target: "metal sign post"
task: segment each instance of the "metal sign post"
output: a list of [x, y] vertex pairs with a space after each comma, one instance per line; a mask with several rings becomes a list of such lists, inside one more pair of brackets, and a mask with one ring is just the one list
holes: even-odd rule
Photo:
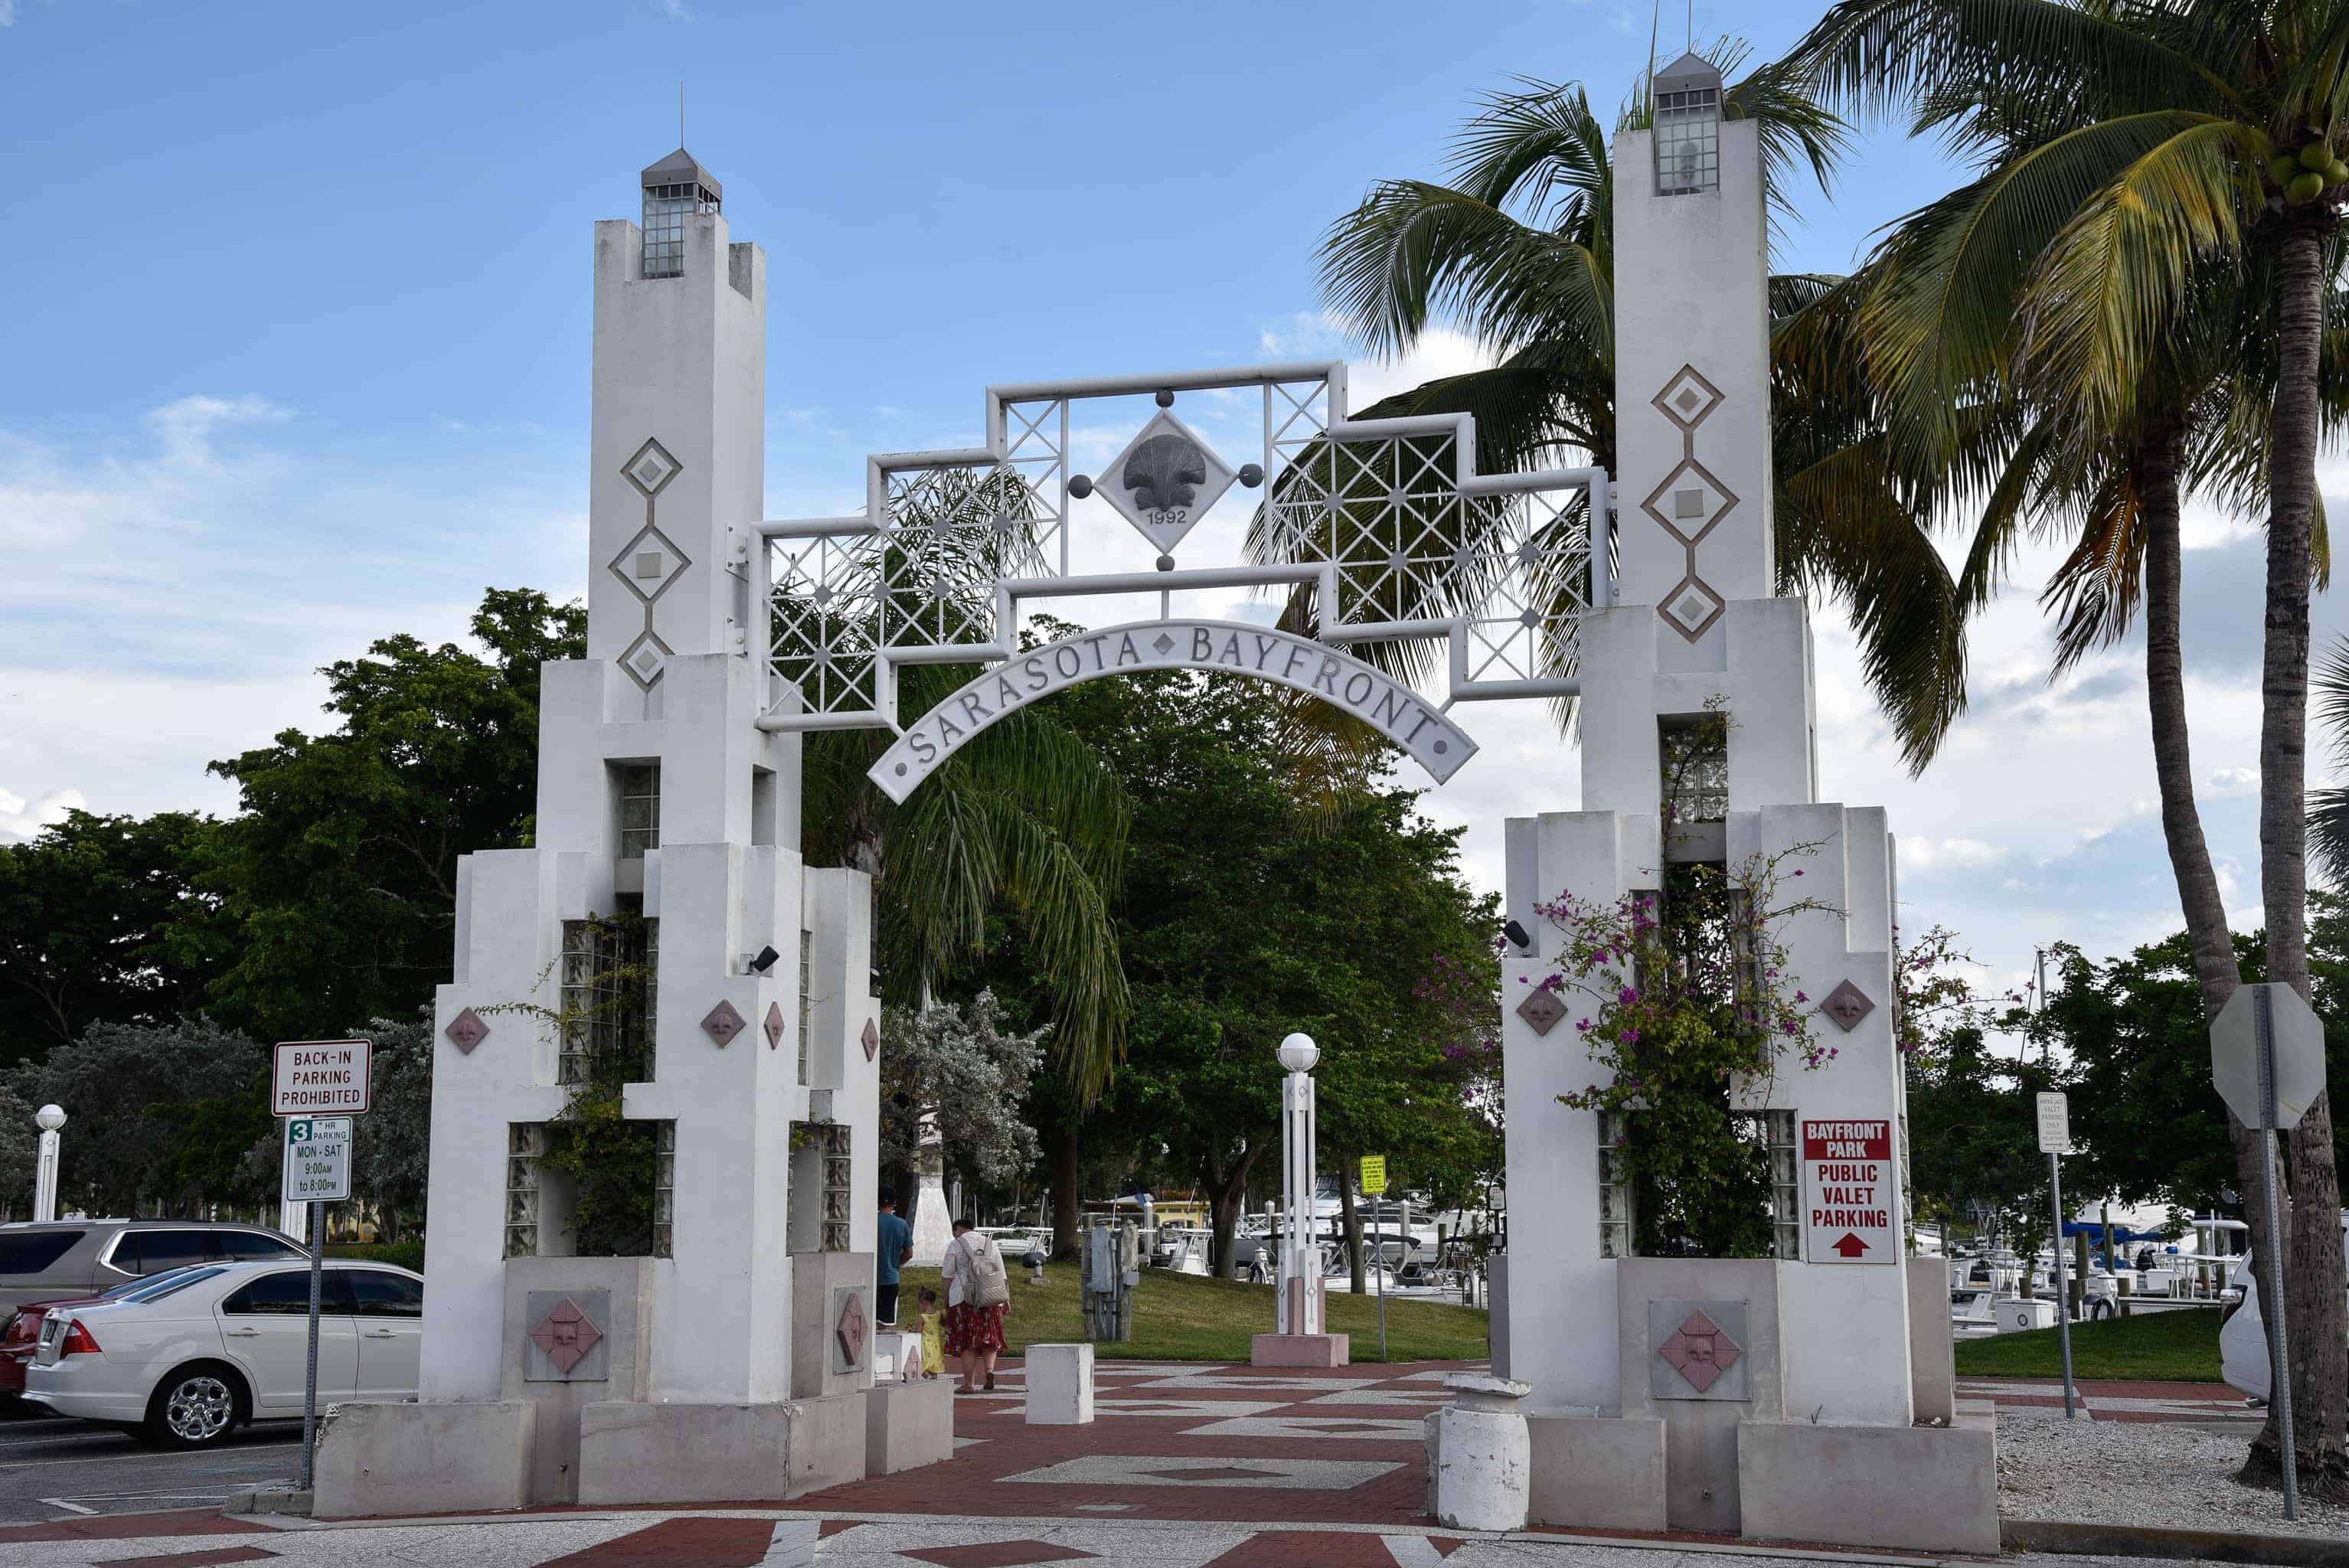
[[[317, 1420], [316, 1400], [326, 1202], [349, 1199], [354, 1116], [371, 1109], [371, 1040], [279, 1042], [273, 1054], [272, 1109], [284, 1127], [281, 1197], [284, 1202], [307, 1204], [310, 1280], [299, 1490], [313, 1491]], [[316, 1110], [341, 1111], [342, 1115], [310, 1116]]]
[[2263, 985], [2257, 987], [2254, 1001], [2257, 1044], [2261, 1198], [2265, 1222], [2267, 1289], [2262, 1315], [2268, 1332], [2271, 1371], [2271, 1394], [2279, 1426], [2282, 1451], [2283, 1510], [2286, 1520], [2298, 1519], [2297, 1460], [2282, 1256], [2284, 1251], [2276, 1189], [2274, 1148], [2277, 1130], [2275, 1023], [2272, 994], [2278, 987]]
[[316, 1397], [323, 1274], [324, 1202], [313, 1202], [310, 1206], [310, 1270], [306, 1361], [299, 1490], [306, 1493], [314, 1491], [316, 1426]]
[[2269, 1338], [2271, 1400], [2284, 1457], [2282, 1480], [2285, 1519], [2298, 1519], [2297, 1454], [2290, 1377], [2289, 1343], [2283, 1271], [2284, 1243], [2276, 1188], [2274, 1144], [2278, 1131], [2292, 1128], [2324, 1089], [2323, 1029], [2305, 1000], [2289, 985], [2272, 982], [2239, 986], [2210, 1025], [2213, 1085], [2242, 1124], [2259, 1129], [2263, 1235], [2262, 1320]]
[[[1384, 1278], [1385, 1271], [1382, 1239], [1373, 1231], [1371, 1250], [1372, 1264], [1377, 1275], [1376, 1284], [1381, 1354], [1381, 1363], [1387, 1359], [1387, 1343]], [[1385, 1156], [1364, 1156], [1361, 1162], [1361, 1188], [1367, 1194], [1382, 1197], [1387, 1186]]]
[[2070, 1305], [2064, 1258], [2064, 1214], [2060, 1181], [2060, 1158], [2073, 1150], [2068, 1130], [2068, 1100], [2063, 1092], [2041, 1092], [2036, 1098], [2039, 1145], [2049, 1157], [2051, 1196], [2054, 1227], [2053, 1245], [2064, 1412], [2067, 1421], [2075, 1417], [2075, 1391], [2069, 1330]]
[[300, 1490], [310, 1491], [313, 1482], [316, 1413], [316, 1403], [322, 1291], [326, 1202], [348, 1200], [353, 1120], [350, 1117], [285, 1118], [281, 1194], [287, 1202], [307, 1202], [311, 1262], [307, 1360], [304, 1408], [304, 1442]]

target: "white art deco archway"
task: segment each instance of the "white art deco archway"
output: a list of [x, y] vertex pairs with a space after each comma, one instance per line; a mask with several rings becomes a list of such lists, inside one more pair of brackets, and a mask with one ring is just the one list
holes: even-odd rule
[[[1609, 603], [1608, 476], [1588, 467], [1481, 475], [1470, 416], [1349, 418], [1344, 364], [1330, 361], [988, 387], [982, 447], [869, 457], [860, 514], [762, 522], [771, 705], [760, 727], [775, 731], [877, 727], [898, 736], [871, 773], [882, 790], [900, 799], [957, 747], [1004, 714], [1080, 680], [1126, 671], [1183, 667], [1231, 670], [1319, 695], [1375, 726], [1441, 782], [1475, 749], [1448, 713], [1460, 701], [1577, 696], [1579, 617]], [[927, 714], [905, 721], [897, 711], [897, 669], [919, 663], [983, 664], [990, 668]], [[1115, 626], [1023, 648], [1023, 616], [1042, 602], [1109, 609]], [[1230, 617], [1232, 590], [1283, 594], [1258, 620]], [[1133, 620], [1134, 599], [1156, 600], [1154, 618]], [[1380, 644], [1378, 668], [1346, 651]]]

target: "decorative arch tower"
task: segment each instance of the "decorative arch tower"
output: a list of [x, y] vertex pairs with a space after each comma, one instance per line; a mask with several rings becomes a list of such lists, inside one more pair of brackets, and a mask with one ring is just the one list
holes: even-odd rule
[[[1624, 130], [1614, 144], [1619, 567], [1614, 603], [1581, 619], [1581, 810], [1510, 820], [1506, 829], [1506, 905], [1533, 943], [1504, 958], [1507, 1167], [1515, 1244], [1495, 1290], [1496, 1359], [1532, 1390], [1537, 1520], [1594, 1526], [1689, 1529], [1781, 1539], [1993, 1551], [1998, 1543], [1991, 1429], [1955, 1404], [1941, 1263], [1906, 1257], [1905, 1088], [1895, 1036], [1895, 849], [1885, 810], [1819, 799], [1811, 629], [1802, 599], [1775, 596], [1765, 213], [1757, 126], [1725, 116], [1719, 71], [1692, 54], [1657, 73], [1655, 129]], [[1775, 1181], [1775, 1258], [1708, 1260], [1635, 1256], [1634, 1194], [1619, 1181], [1597, 1111], [1568, 1108], [1558, 1097], [1612, 1078], [1569, 1020], [1596, 1007], [1539, 989], [1566, 939], [1536, 908], [1568, 894], [1605, 906], [1659, 891], [1674, 862], [1754, 865], [1784, 855], [1803, 869], [1805, 902], [1826, 906], [1792, 916], [1780, 934], [1832, 1060], [1732, 1087], [1733, 1103], [1765, 1128]], [[1674, 731], [1718, 715], [1729, 721], [1716, 808], [1666, 826], [1664, 771]], [[1820, 1172], [1847, 1167], [1867, 1203], [1837, 1203]], [[1865, 1151], [1833, 1162], [1806, 1156], [1830, 1149]], [[1865, 1212], [1876, 1225], [1827, 1223]]]
[[[333, 1513], [786, 1496], [866, 1474], [868, 1432], [926, 1426], [925, 1443], [881, 1443], [883, 1469], [947, 1457], [952, 1421], [944, 1386], [873, 1388], [873, 1244], [878, 1147], [870, 881], [857, 871], [807, 869], [800, 857], [800, 737], [759, 724], [771, 706], [763, 631], [768, 557], [757, 533], [764, 485], [766, 255], [730, 239], [717, 180], [683, 149], [642, 171], [645, 221], [595, 224], [587, 656], [543, 669], [535, 845], [460, 861], [454, 978], [437, 997], [428, 1265], [419, 1403], [343, 1408], [321, 1444], [319, 1511]], [[543, 1157], [583, 1080], [621, 1076], [623, 1119], [641, 1127], [643, 1229], [582, 1257], [574, 1184]]]

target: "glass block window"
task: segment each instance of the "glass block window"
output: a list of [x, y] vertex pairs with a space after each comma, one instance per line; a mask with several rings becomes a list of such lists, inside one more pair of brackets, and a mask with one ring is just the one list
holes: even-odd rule
[[647, 851], [659, 847], [660, 768], [658, 763], [620, 766], [618, 772], [619, 842], [618, 858], [624, 861], [643, 859]]
[[803, 929], [799, 933], [798, 963], [797, 1045], [797, 1082], [804, 1086], [810, 1082], [810, 1034], [812, 969], [812, 931]]
[[539, 1160], [545, 1152], [544, 1124], [510, 1123], [506, 1191], [503, 1256], [509, 1258], [537, 1255], [541, 1194]]
[[1694, 722], [1664, 721], [1660, 727], [1661, 798], [1681, 823], [1725, 821], [1730, 801], [1726, 721], [1710, 715]]
[[820, 1243], [821, 1251], [843, 1253], [851, 1250], [852, 1185], [853, 1181], [851, 1129], [843, 1124], [826, 1123], [819, 1128], [823, 1141], [823, 1180]]
[[673, 1257], [674, 1175], [676, 1141], [675, 1120], [662, 1120], [656, 1123], [655, 1166], [653, 1180], [653, 1228], [652, 1256]]
[[649, 279], [683, 275], [686, 220], [690, 213], [719, 211], [719, 197], [696, 181], [645, 186], [643, 192], [643, 277]]
[[[616, 925], [591, 920], [564, 921], [560, 971], [558, 1082], [566, 1086], [587, 1081], [592, 1056], [611, 1050], [632, 1053], [626, 1075], [627, 1081], [650, 1081], [653, 1076], [652, 1045], [657, 1007], [658, 920], [651, 917], [633, 925]], [[632, 983], [619, 974], [623, 969], [641, 970], [641, 1005], [632, 1006], [627, 994]]]
[[1769, 1109], [1763, 1114], [1771, 1183], [1774, 1255], [1781, 1260], [1799, 1261], [1803, 1215], [1796, 1113], [1793, 1110]]
[[1760, 957], [1760, 934], [1754, 915], [1752, 889], [1734, 886], [1729, 890], [1730, 917], [1729, 940], [1734, 971], [1733, 980], [1740, 997], [1757, 997], [1764, 987]]
[[1905, 1248], [1912, 1255], [1916, 1251], [1915, 1219], [1908, 1119], [1906, 1115], [1904, 1096], [1904, 1109], [1897, 1122], [1897, 1130], [1899, 1141], [1900, 1210]]
[[1695, 193], [1718, 189], [1720, 175], [1719, 147], [1721, 89], [1715, 85], [1686, 90], [1661, 92], [1657, 95], [1653, 136], [1658, 195]]
[[1633, 1194], [1626, 1159], [1618, 1147], [1628, 1135], [1628, 1118], [1619, 1111], [1597, 1112], [1599, 1137], [1599, 1255], [1603, 1258], [1626, 1258], [1633, 1255]]

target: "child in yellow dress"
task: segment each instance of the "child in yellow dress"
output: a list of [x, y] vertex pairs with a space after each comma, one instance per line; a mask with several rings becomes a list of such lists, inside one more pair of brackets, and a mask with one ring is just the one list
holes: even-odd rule
[[943, 1370], [942, 1315], [938, 1309], [937, 1293], [934, 1288], [925, 1287], [919, 1292], [917, 1300], [920, 1310], [918, 1322], [922, 1346], [920, 1361], [921, 1374], [925, 1379], [937, 1377]]

